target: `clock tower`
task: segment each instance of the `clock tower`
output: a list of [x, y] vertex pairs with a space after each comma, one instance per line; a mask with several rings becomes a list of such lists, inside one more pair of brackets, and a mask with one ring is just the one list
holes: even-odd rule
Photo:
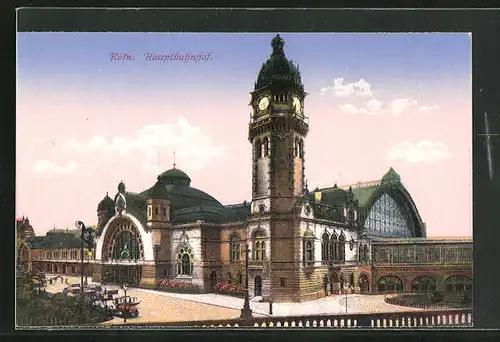
[[272, 41], [272, 52], [268, 60], [263, 64], [251, 96], [250, 104], [252, 111], [249, 126], [249, 140], [252, 145], [252, 217], [248, 220], [247, 239], [251, 248], [252, 268], [249, 275], [250, 279], [249, 286], [256, 296], [260, 294], [264, 300], [283, 301], [299, 301], [300, 289], [300, 221], [295, 210], [297, 199], [304, 193], [304, 140], [308, 132], [308, 120], [304, 111], [304, 100], [306, 96], [298, 68], [285, 57], [283, 40], [278, 34]]
[[278, 34], [272, 41], [272, 52], [269, 59], [262, 65], [254, 90], [251, 94], [252, 113], [249, 128], [249, 140], [252, 145], [252, 163], [253, 167], [252, 176], [252, 213], [265, 211], [278, 212], [290, 212], [295, 204], [295, 198], [303, 193], [304, 187], [304, 140], [308, 131], [308, 120], [304, 111], [304, 99], [306, 95], [302, 83], [299, 69], [285, 57], [283, 40]]

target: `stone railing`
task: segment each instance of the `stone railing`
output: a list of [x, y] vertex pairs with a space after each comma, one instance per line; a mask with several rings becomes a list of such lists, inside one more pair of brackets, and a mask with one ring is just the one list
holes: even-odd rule
[[254, 318], [246, 322], [240, 319], [232, 320], [199, 321], [181, 322], [149, 323], [132, 323], [128, 325], [169, 326], [207, 328], [233, 328], [237, 327], [282, 328], [383, 328], [416, 328], [420, 327], [430, 328], [434, 327], [438, 328], [449, 327], [473, 327], [472, 309], [461, 309], [459, 310], [418, 311], [391, 313], [365, 314], [339, 315], [335, 316], [323, 315], [272, 317]]

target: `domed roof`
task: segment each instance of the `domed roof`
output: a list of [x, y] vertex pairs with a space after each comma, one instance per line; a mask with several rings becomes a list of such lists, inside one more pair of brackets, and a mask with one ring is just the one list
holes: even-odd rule
[[158, 181], [164, 184], [170, 184], [183, 185], [190, 186], [191, 180], [189, 176], [184, 172], [174, 167], [173, 169], [168, 170], [164, 172], [158, 177]]
[[106, 209], [110, 207], [110, 206], [114, 206], [114, 204], [113, 200], [109, 197], [108, 193], [106, 193], [105, 197], [100, 201], [98, 205], [98, 209]]
[[294, 64], [286, 58], [283, 47], [284, 47], [284, 41], [278, 34], [272, 41], [271, 45], [273, 49], [269, 59], [263, 64], [258, 76], [257, 82], [255, 84], [255, 90], [273, 84], [279, 84], [280, 86], [287, 85], [291, 85], [303, 90], [303, 84], [302, 84], [300, 72]]
[[[162, 183], [158, 180], [155, 184], [150, 190], [148, 197], [150, 199], [167, 199], [168, 197], [168, 192], [166, 188], [166, 185]], [[158, 179], [160, 178], [159, 176]]]

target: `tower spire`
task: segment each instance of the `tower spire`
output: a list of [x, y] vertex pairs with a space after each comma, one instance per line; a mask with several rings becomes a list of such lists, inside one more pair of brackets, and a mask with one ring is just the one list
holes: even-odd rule
[[176, 168], [175, 155], [175, 147], [173, 150], [173, 168], [175, 169]]

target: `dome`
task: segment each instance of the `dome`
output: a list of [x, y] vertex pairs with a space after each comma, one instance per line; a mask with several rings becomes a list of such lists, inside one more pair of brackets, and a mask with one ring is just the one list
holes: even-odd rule
[[108, 193], [106, 193], [106, 196], [100, 201], [98, 205], [98, 209], [107, 209], [111, 207], [114, 207], [114, 203], [112, 199], [108, 196]]
[[175, 168], [168, 170], [164, 172], [159, 176], [158, 177], [158, 181], [166, 185], [168, 184], [183, 185], [190, 186], [191, 180], [189, 176], [184, 172], [181, 170]]
[[166, 185], [161, 183], [159, 180], [151, 189], [148, 196], [149, 199], [167, 199], [168, 197], [168, 192], [166, 188]]
[[255, 90], [273, 84], [279, 84], [280, 86], [289, 85], [303, 89], [300, 72], [294, 64], [286, 58], [283, 47], [284, 47], [284, 41], [278, 34], [272, 41], [271, 45], [273, 50], [269, 59], [263, 64], [258, 76], [257, 82], [255, 84]]

